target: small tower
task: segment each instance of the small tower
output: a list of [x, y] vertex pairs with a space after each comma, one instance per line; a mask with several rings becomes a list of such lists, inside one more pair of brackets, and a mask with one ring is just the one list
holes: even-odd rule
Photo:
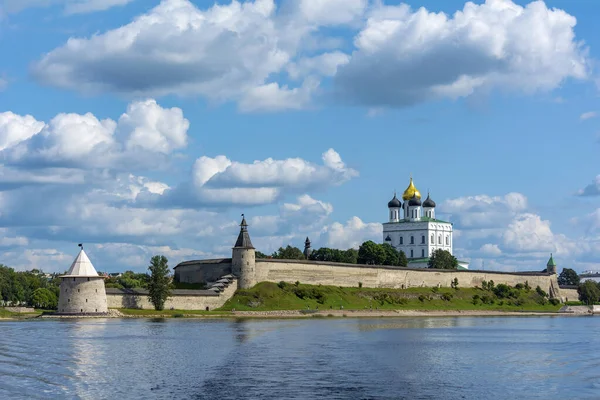
[[547, 266], [547, 273], [552, 274], [556, 274], [557, 268], [557, 266], [554, 260], [553, 259], [552, 252], [549, 261], [548, 259]]
[[58, 314], [104, 314], [108, 312], [106, 295], [104, 277], [99, 276], [84, 250], [82, 244], [78, 244], [81, 249], [71, 266], [66, 275], [61, 276], [60, 290], [58, 308]]
[[242, 289], [247, 289], [252, 287], [256, 284], [255, 261], [255, 249], [252, 244], [250, 239], [244, 214], [242, 214], [242, 220], [240, 224], [240, 231], [235, 245], [232, 250], [232, 272], [238, 279], [238, 287]]
[[388, 202], [389, 216], [389, 222], [399, 222], [400, 218], [400, 210], [402, 206], [402, 204], [398, 198], [397, 199], [396, 194], [394, 191], [394, 195], [392, 200]]
[[312, 252], [311, 245], [311, 243], [308, 237], [307, 237], [305, 241], [305, 245], [303, 253], [306, 259], [310, 259], [309, 258]]
[[424, 216], [430, 218], [435, 219], [435, 210], [436, 204], [430, 197], [429, 191], [428, 194], [427, 198], [423, 203], [423, 208]]

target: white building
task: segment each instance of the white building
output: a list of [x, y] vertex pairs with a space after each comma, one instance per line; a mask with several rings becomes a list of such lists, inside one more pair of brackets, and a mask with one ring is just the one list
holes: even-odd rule
[[[421, 203], [421, 194], [415, 186], [411, 176], [409, 185], [402, 195], [402, 201], [395, 196], [388, 204], [389, 214], [389, 221], [383, 224], [383, 237], [384, 243], [389, 243], [396, 249], [405, 253], [409, 261], [409, 267], [427, 267], [427, 261], [435, 250], [442, 249], [453, 253], [453, 227], [451, 223], [436, 219], [435, 210], [436, 205], [428, 193], [427, 199]], [[469, 263], [459, 262], [460, 268], [467, 268]]]

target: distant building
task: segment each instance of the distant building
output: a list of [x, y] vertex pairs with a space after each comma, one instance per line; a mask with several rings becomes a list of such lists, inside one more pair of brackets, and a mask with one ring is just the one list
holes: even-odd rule
[[68, 271], [65, 275], [60, 276], [61, 279], [58, 309], [58, 314], [102, 314], [108, 312], [104, 278], [98, 274], [81, 245], [81, 249]]
[[[421, 193], [415, 186], [411, 176], [409, 184], [402, 196], [402, 200], [398, 199], [395, 193], [392, 200], [388, 202], [389, 218], [388, 222], [383, 223], [383, 240], [399, 251], [403, 251], [408, 259], [410, 268], [427, 267], [428, 260], [435, 250], [442, 249], [453, 255], [453, 225], [449, 222], [437, 219], [435, 213], [436, 204], [431, 198], [429, 192], [425, 201], [421, 202]], [[468, 263], [459, 261], [459, 268], [468, 269]]]

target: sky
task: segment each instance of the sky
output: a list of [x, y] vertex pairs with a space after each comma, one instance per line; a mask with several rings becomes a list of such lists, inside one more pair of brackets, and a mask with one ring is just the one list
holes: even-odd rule
[[515, 271], [542, 270], [552, 252], [559, 269], [600, 270], [600, 78], [597, 61], [600, 55], [600, 2], [585, 0], [527, 1], [491, 0], [464, 3], [459, 1], [305, 0], [205, 1], [196, 0], [0, 0], [0, 262], [19, 270], [66, 271], [82, 242], [98, 271], [146, 271], [151, 255], [164, 254], [172, 267], [184, 260], [230, 256], [244, 212], [255, 248], [267, 254], [289, 244], [302, 248], [306, 236], [317, 247], [350, 248], [368, 240], [382, 241], [382, 224], [388, 219], [387, 201], [407, 187], [411, 173], [417, 188], [437, 202], [437, 217], [454, 223], [454, 254], [475, 269]]

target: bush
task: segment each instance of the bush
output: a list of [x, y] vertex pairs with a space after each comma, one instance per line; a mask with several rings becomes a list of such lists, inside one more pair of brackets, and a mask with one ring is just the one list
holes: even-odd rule
[[419, 295], [418, 300], [422, 302], [424, 302], [426, 299], [427, 298], [423, 295]]
[[480, 296], [476, 294], [472, 296], [472, 303], [475, 305], [479, 304], [480, 300]]
[[431, 291], [434, 293], [438, 293], [439, 289], [439, 287], [434, 287], [430, 289], [432, 290]]
[[483, 295], [482, 297], [481, 295], [481, 301], [485, 304], [494, 304], [495, 300], [491, 296], [487, 295]]
[[361, 288], [363, 287], [363, 283], [362, 282], [358, 282], [358, 287]]
[[448, 293], [444, 293], [442, 296], [442, 300], [447, 301], [451, 301], [453, 297], [453, 295]]
[[177, 314], [173, 314], [173, 318], [183, 318], [184, 316], [184, 314], [178, 313]]
[[548, 297], [548, 294], [538, 285], [535, 290], [536, 290], [536, 293], [543, 297]]
[[498, 284], [493, 290], [494, 294], [500, 299], [507, 298], [514, 298], [518, 297], [518, 295], [515, 289], [505, 284]]
[[285, 290], [287, 286], [287, 283], [283, 281], [280, 281], [277, 285], [280, 289]]
[[521, 283], [519, 283], [515, 285], [515, 289], [521, 290], [525, 289], [525, 285]]
[[451, 283], [451, 287], [456, 290], [458, 290], [458, 287], [459, 283], [457, 278], [455, 277], [453, 281]]
[[296, 280], [295, 285], [297, 288], [300, 284], [300, 282], [298, 281], [297, 282]]
[[560, 300], [556, 298], [552, 298], [549, 300], [552, 305], [555, 306], [556, 306], [560, 304]]

